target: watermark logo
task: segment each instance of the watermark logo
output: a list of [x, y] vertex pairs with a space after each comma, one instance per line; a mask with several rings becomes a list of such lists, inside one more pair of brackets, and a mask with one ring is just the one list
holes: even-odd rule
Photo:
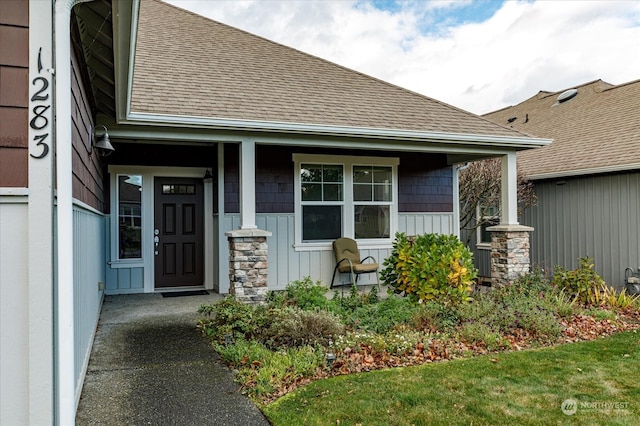
[[578, 404], [576, 400], [571, 399], [567, 399], [562, 402], [561, 407], [563, 414], [570, 416], [576, 414], [578, 408]]
[[591, 402], [579, 402], [573, 399], [567, 399], [562, 402], [561, 407], [562, 412], [566, 415], [571, 416], [577, 413], [578, 409], [583, 410], [627, 410], [629, 407], [629, 403], [617, 401], [613, 402], [605, 402], [601, 401]]

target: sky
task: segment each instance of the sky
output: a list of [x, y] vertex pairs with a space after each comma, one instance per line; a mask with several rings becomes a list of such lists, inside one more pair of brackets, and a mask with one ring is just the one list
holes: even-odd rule
[[177, 6], [403, 87], [477, 114], [482, 114], [522, 102], [542, 90], [556, 92], [599, 79], [615, 85], [640, 79], [640, 1], [580, 1], [546, 0], [524, 1], [462, 0], [217, 0], [164, 0]]

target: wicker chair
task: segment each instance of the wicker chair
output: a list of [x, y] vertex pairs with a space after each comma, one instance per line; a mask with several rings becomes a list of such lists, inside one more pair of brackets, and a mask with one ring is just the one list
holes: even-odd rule
[[[380, 289], [380, 285], [378, 273], [379, 265], [374, 257], [368, 256], [363, 259], [360, 258], [360, 253], [356, 241], [349, 238], [339, 238], [333, 242], [333, 248], [336, 259], [336, 263], [330, 287], [333, 289], [336, 272], [351, 274], [351, 284], [356, 285], [360, 274], [367, 273], [375, 273], [378, 289]], [[367, 264], [363, 262], [370, 260]]]

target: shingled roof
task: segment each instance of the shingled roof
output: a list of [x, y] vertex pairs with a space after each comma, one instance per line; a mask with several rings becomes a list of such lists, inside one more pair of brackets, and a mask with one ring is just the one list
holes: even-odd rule
[[523, 134], [444, 103], [229, 26], [200, 16], [157, 0], [142, 0], [140, 6], [131, 107], [131, 112], [237, 120], [387, 129], [522, 138]]
[[556, 176], [565, 176], [631, 169], [640, 169], [640, 80], [614, 86], [599, 79], [573, 88], [577, 91], [574, 97], [563, 102], [558, 102], [558, 97], [566, 91], [552, 92], [543, 91], [519, 104], [484, 115], [484, 117], [499, 124], [506, 125], [534, 136], [554, 139], [553, 143], [540, 149], [518, 152], [518, 163], [521, 170], [525, 175], [535, 179]]

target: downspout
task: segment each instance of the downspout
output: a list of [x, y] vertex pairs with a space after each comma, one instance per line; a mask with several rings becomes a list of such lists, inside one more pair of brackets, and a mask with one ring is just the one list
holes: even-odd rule
[[55, 130], [57, 213], [55, 234], [57, 239], [56, 243], [57, 263], [56, 297], [54, 308], [55, 330], [55, 396], [56, 425], [75, 425], [75, 365], [74, 324], [74, 285], [72, 171], [71, 76], [71, 66], [70, 17], [72, 8], [77, 4], [89, 0], [56, 0], [54, 21], [55, 95]]

